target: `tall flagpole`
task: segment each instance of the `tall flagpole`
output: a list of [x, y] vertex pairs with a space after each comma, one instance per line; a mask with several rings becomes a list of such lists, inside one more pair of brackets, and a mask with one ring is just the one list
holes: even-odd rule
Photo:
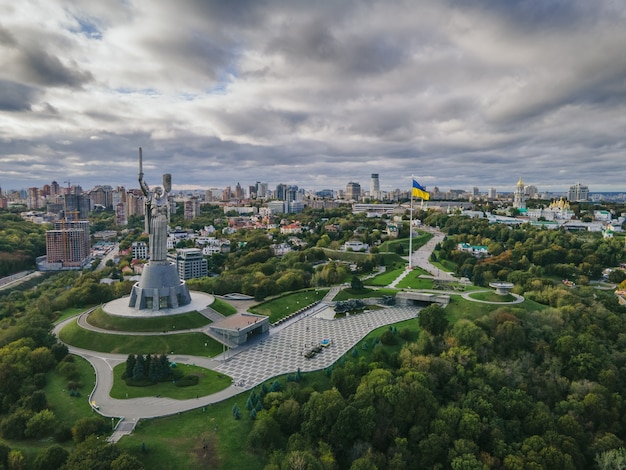
[[409, 264], [408, 269], [411, 270], [412, 268], [412, 226], [413, 204], [413, 181], [414, 177], [412, 174], [411, 179], [411, 187], [410, 192], [411, 196], [410, 203], [410, 213], [409, 236]]

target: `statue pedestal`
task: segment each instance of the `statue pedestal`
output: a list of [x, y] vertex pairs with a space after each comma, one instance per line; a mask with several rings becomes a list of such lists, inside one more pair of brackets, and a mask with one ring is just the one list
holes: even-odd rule
[[191, 296], [185, 282], [180, 280], [177, 273], [176, 266], [168, 261], [158, 261], [154, 262], [150, 261], [144, 268], [140, 281], [135, 284], [132, 289], [129, 302], [129, 307], [139, 310], [158, 310], [172, 308], [177, 308], [191, 303]]

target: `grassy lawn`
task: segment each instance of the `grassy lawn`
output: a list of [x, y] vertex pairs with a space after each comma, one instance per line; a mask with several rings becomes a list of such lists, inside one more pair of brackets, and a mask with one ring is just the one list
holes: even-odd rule
[[[145, 467], [156, 470], [164, 469], [184, 469], [195, 470], [210, 468], [217, 468], [225, 470], [262, 470], [268, 462], [263, 456], [250, 452], [247, 445], [247, 437], [251, 430], [253, 422], [244, 406], [250, 392], [245, 392], [237, 396], [213, 405], [173, 416], [149, 420], [142, 420], [132, 434], [119, 441], [118, 445], [142, 461]], [[278, 378], [282, 389], [294, 386], [320, 391], [330, 388], [329, 379], [323, 371], [302, 374], [302, 381], [298, 384], [292, 382], [287, 385], [285, 376]], [[232, 410], [236, 403], [240, 410], [242, 419], [234, 420]], [[140, 451], [143, 442], [146, 446], [146, 454]], [[268, 387], [273, 383], [273, 379], [267, 383]], [[202, 445], [207, 445], [206, 451]]]
[[373, 278], [365, 280], [363, 284], [370, 286], [387, 286], [399, 276], [401, 275], [405, 268], [399, 268], [401, 269], [396, 269], [382, 273], [378, 275]]
[[209, 306], [214, 310], [223, 315], [226, 316], [232, 315], [237, 312], [236, 308], [227, 302], [216, 297], [215, 298], [214, 302]]
[[139, 351], [149, 353], [184, 354], [214, 357], [222, 352], [222, 345], [218, 342], [201, 333], [190, 333], [159, 335], [121, 335], [101, 333], [90, 331], [80, 328], [76, 322], [71, 322], [61, 330], [59, 336], [62, 341], [77, 347], [103, 352], [123, 354], [135, 354]]
[[364, 260], [366, 257], [370, 256], [370, 253], [335, 250], [326, 248], [322, 248], [327, 258], [334, 260], [337, 260], [351, 262], [356, 262]]
[[159, 395], [165, 397], [181, 400], [190, 399], [195, 397], [208, 395], [216, 393], [228, 387], [232, 382], [231, 378], [223, 374], [207, 369], [192, 365], [179, 364], [175, 367], [185, 375], [196, 375], [201, 379], [197, 385], [185, 387], [177, 387], [171, 381], [163, 382], [143, 387], [129, 386], [121, 379], [127, 365], [124, 363], [117, 365], [114, 369], [114, 383], [110, 395], [111, 397], [119, 399], [146, 397]]
[[84, 384], [80, 390], [81, 397], [71, 397], [66, 387], [68, 381], [57, 372], [49, 372], [46, 377], [47, 382], [44, 389], [49, 404], [62, 425], [70, 427], [75, 423], [75, 421], [92, 413], [88, 400], [89, 395], [92, 391], [95, 384], [95, 373], [93, 368], [87, 360], [79, 356], [72, 355], [74, 363], [77, 367], [79, 377], [78, 381]]
[[[409, 245], [410, 241], [408, 237], [403, 239], [389, 240], [382, 243], [379, 248], [380, 252], [390, 252], [397, 253], [397, 248], [400, 244], [404, 249], [404, 253], [409, 254]], [[431, 233], [425, 232], [417, 232], [420, 234], [412, 239], [412, 250], [415, 251], [427, 243], [433, 236]]]
[[454, 273], [456, 269], [456, 264], [451, 261], [447, 260], [438, 261], [440, 260], [436, 261], [430, 261], [432, 265], [440, 269], [445, 272]]
[[212, 322], [197, 311], [182, 314], [170, 315], [166, 316], [144, 317], [131, 318], [112, 315], [108, 314], [98, 307], [95, 311], [88, 316], [88, 323], [94, 326], [105, 329], [115, 331], [144, 332], [158, 332], [176, 330], [192, 329], [202, 327]]
[[[93, 415], [93, 411], [89, 405], [88, 398], [95, 383], [95, 377], [93, 368], [86, 360], [76, 356], [72, 356], [79, 372], [79, 381], [83, 383], [80, 397], [71, 397], [66, 388], [67, 381], [57, 372], [51, 372], [46, 375], [46, 384], [44, 388], [49, 406], [59, 421], [59, 426], [72, 427], [77, 419]], [[5, 440], [0, 437], [0, 444], [6, 445], [12, 449], [21, 451], [27, 461], [32, 462], [38, 453], [51, 445], [53, 441], [49, 438], [17, 440]], [[70, 441], [59, 444], [70, 453], [74, 447], [74, 441]], [[80, 308], [81, 313], [86, 309]]]
[[503, 295], [499, 295], [492, 291], [487, 292], [478, 292], [470, 294], [471, 298], [484, 301], [495, 302], [513, 302], [517, 298], [511, 294]]
[[462, 318], [474, 320], [500, 308], [523, 309], [529, 312], [541, 310], [547, 308], [546, 306], [527, 299], [523, 302], [519, 304], [506, 305], [488, 304], [474, 302], [464, 299], [460, 296], [451, 296], [450, 304], [445, 309], [448, 320], [453, 323]]
[[70, 308], [63, 310], [59, 316], [54, 322], [56, 324], [61, 322], [66, 319], [70, 317], [76, 316], [93, 307], [76, 307], [74, 308]]
[[292, 293], [275, 298], [259, 304], [249, 309], [250, 312], [257, 314], [269, 316], [270, 323], [274, 323], [280, 319], [297, 311], [322, 299], [328, 291], [325, 287], [318, 289], [313, 289], [302, 291]]
[[351, 299], [358, 299], [376, 297], [381, 297], [384, 295], [388, 295], [393, 296], [397, 293], [397, 289], [387, 289], [383, 288], [379, 289], [373, 289], [365, 288], [359, 291], [355, 291], [349, 287], [338, 292], [336, 296], [331, 300], [335, 301], [339, 301]]
[[398, 283], [396, 287], [399, 289], [405, 289], [409, 288], [414, 289], [433, 289], [433, 279], [423, 278], [419, 277], [426, 272], [422, 269], [415, 269]]

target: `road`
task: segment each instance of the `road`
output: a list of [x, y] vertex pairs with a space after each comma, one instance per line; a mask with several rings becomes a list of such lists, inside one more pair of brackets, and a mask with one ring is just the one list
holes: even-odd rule
[[119, 243], [116, 243], [114, 247], [102, 258], [98, 266], [97, 266], [95, 270], [98, 271], [103, 269], [106, 265], [107, 261], [112, 260], [117, 257], [119, 256]]

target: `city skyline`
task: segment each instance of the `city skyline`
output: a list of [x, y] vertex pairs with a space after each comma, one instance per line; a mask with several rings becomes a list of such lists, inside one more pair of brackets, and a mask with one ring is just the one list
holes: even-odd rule
[[369, 189], [370, 173], [380, 174], [380, 191], [410, 188], [412, 175], [427, 189], [479, 188], [510, 192], [520, 176], [542, 191], [563, 192], [580, 180], [594, 192], [625, 192], [623, 177], [626, 113], [625, 6], [607, 1], [590, 2], [418, 2], [243, 2], [197, 1], [179, 5], [162, 1], [140, 4], [87, 2], [77, 6], [54, 0], [1, 5], [0, 42], [0, 188], [19, 189], [68, 180], [86, 189], [99, 185], [137, 187], [136, 150], [143, 146], [148, 162], [144, 170], [149, 181], [157, 181], [161, 172], [173, 173], [177, 189], [221, 187], [263, 181], [274, 187], [281, 182], [313, 189], [344, 189], [349, 181], [359, 182], [363, 190]]

